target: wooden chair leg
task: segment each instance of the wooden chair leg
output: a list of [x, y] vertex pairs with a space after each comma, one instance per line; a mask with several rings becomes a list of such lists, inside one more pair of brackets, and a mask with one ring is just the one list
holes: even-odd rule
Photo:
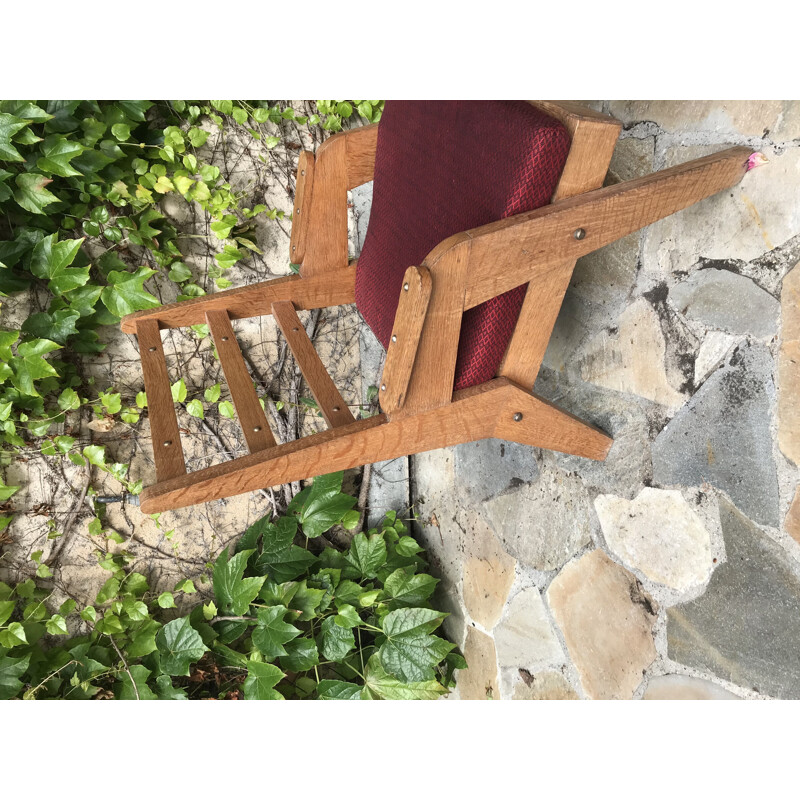
[[604, 460], [614, 440], [602, 431], [515, 384], [511, 383], [506, 402], [496, 426], [494, 436], [519, 443], [566, 453], [596, 460]]

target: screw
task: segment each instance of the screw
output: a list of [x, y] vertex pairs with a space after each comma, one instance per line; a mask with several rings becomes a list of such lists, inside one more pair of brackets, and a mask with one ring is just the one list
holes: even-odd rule
[[221, 341], [225, 342], [226, 340], [227, 342], [229, 337], [225, 336], [224, 336], [222, 338], [221, 336]]
[[331, 409], [335, 412], [339, 412], [340, 411], [340, 407], [339, 406], [335, 406]]
[[154, 352], [158, 349], [155, 347], [150, 347], [149, 350], [149, 352]]
[[386, 389], [386, 384], [382, 384], [381, 387], [381, 391], [385, 391]]
[[295, 213], [297, 214], [295, 215], [300, 215], [301, 213], [301, 209], [299, 208], [297, 208]]
[[294, 327], [292, 328], [293, 332], [298, 332], [299, 330], [299, 328], [298, 327]]
[[292, 251], [296, 251], [296, 246], [292, 246]]
[[586, 235], [586, 231], [583, 228], [579, 228], [574, 231], [573, 235], [576, 240], [580, 240], [584, 239]]
[[403, 287], [404, 291], [408, 291], [409, 289], [409, 284], [407, 283], [405, 283]]
[[523, 419], [523, 415], [521, 412], [517, 412], [513, 415], [513, 419], [516, 423], [517, 422], [521, 421]]
[[261, 430], [261, 426], [254, 426], [253, 431], [256, 432], [260, 432]]
[[170, 440], [166, 440], [168, 441], [164, 441], [163, 444], [164, 447], [168, 447], [172, 445], [172, 441]]
[[305, 176], [305, 170], [302, 170], [301, 173], [302, 176]]
[[397, 341], [397, 337], [396, 335], [392, 335], [391, 340], [392, 342], [396, 342]]

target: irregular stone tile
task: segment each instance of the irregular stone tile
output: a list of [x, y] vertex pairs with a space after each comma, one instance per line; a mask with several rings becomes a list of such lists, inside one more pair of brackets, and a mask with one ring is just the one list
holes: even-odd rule
[[705, 481], [727, 492], [738, 506], [759, 523], [778, 527], [778, 488], [776, 468], [772, 452], [772, 437], [770, 427], [770, 411], [774, 396], [772, 377], [772, 359], [764, 345], [742, 344], [732, 355], [729, 363], [712, 374], [684, 408], [659, 434], [652, 447], [653, 480], [660, 485], [700, 485]]
[[710, 535], [702, 521], [678, 491], [644, 488], [633, 501], [612, 495], [600, 495], [595, 500], [595, 506], [607, 544], [627, 566], [639, 570], [650, 579], [681, 592], [705, 582], [711, 574], [712, 560]]
[[784, 522], [784, 530], [800, 545], [800, 484], [796, 490], [795, 495]]
[[729, 270], [711, 268], [694, 272], [686, 279], [670, 289], [669, 298], [672, 305], [689, 319], [709, 328], [713, 328], [735, 334], [751, 334], [757, 337], [771, 337], [776, 331], [779, 308], [778, 301], [750, 280]]
[[539, 471], [531, 447], [498, 439], [485, 439], [479, 441], [460, 444], [453, 448], [456, 480], [476, 502], [487, 500], [507, 490], [535, 480]]
[[542, 362], [544, 366], [558, 373], [563, 373], [574, 360], [574, 355], [582, 342], [590, 332], [586, 322], [593, 316], [591, 306], [575, 292], [568, 290], [565, 295]]
[[672, 674], [653, 677], [649, 679], [647, 687], [642, 699], [647, 700], [741, 700], [738, 696], [709, 681], [685, 675]]
[[619, 317], [616, 329], [605, 331], [592, 339], [586, 348], [580, 363], [582, 379], [603, 387], [640, 396], [661, 404], [674, 411], [682, 407], [685, 397], [668, 382], [665, 367], [665, 343], [658, 317], [653, 309], [645, 299], [639, 299], [626, 308]]
[[762, 137], [769, 136], [775, 141], [790, 141], [800, 135], [800, 122], [797, 118], [797, 101], [741, 101], [697, 100], [687, 101], [650, 100], [646, 101], [611, 101], [609, 113], [627, 125], [641, 121], [651, 121], [668, 132], [697, 132], [723, 134], [738, 133], [747, 136]]
[[723, 362], [733, 346], [740, 341], [741, 337], [724, 333], [720, 331], [709, 331], [703, 340], [696, 357], [694, 368], [694, 386], [700, 386], [707, 377]]
[[[765, 146], [764, 151], [771, 163], [747, 173], [737, 185], [656, 222], [645, 230], [642, 252], [642, 268], [644, 276], [659, 279], [671, 274], [690, 273], [697, 262], [703, 259], [724, 261], [733, 258], [749, 262], [785, 243], [800, 232], [800, 205], [796, 201], [800, 188], [800, 148], [788, 148], [781, 153]], [[698, 158], [723, 149], [722, 144], [711, 147], [676, 147], [667, 149], [664, 167]]]
[[561, 673], [553, 671], [544, 671], [533, 674], [529, 674], [517, 684], [513, 696], [513, 700], [578, 700], [579, 696]]
[[543, 470], [538, 482], [499, 496], [484, 504], [491, 525], [507, 552], [526, 564], [540, 570], [552, 570], [559, 567], [590, 541], [589, 496], [579, 477], [556, 469]]
[[800, 582], [788, 563], [789, 557], [783, 549], [764, 534], [733, 505], [720, 497], [720, 517], [728, 561], [717, 567], [704, 594], [695, 600], [670, 608], [667, 613], [668, 655], [670, 659], [763, 694], [785, 699], [800, 699]]
[[515, 667], [534, 668], [559, 663], [564, 660], [564, 653], [550, 622], [539, 589], [530, 586], [518, 593], [512, 600], [502, 621], [494, 633], [495, 643], [500, 667]]
[[651, 136], [643, 138], [629, 137], [618, 139], [611, 161], [605, 184], [622, 182], [647, 175], [653, 172], [653, 165], [655, 146], [655, 137]]
[[493, 639], [489, 636], [470, 626], [467, 631], [463, 654], [469, 668], [455, 671], [460, 700], [500, 700], [496, 652]]
[[638, 231], [578, 259], [570, 283], [569, 293], [579, 296], [588, 306], [594, 317], [600, 312], [617, 315], [620, 307], [626, 300], [635, 282], [638, 262], [641, 236]]
[[800, 263], [784, 277], [781, 295], [781, 312], [782, 318], [781, 345], [778, 357], [778, 400], [777, 413], [778, 443], [782, 453], [795, 464], [800, 464]]
[[600, 550], [594, 550], [575, 562], [568, 564], [554, 580], [547, 591], [547, 599], [557, 623], [563, 633], [570, 656], [577, 669], [585, 693], [592, 699], [630, 699], [642, 680], [642, 673], [656, 657], [652, 628], [656, 617], [655, 604], [633, 575], [610, 559]]
[[489, 527], [478, 515], [472, 515], [475, 524], [467, 531], [468, 539], [465, 545], [465, 559], [463, 567], [463, 582], [462, 593], [465, 607], [472, 619], [479, 623], [487, 630], [491, 630], [500, 618], [515, 576], [516, 561], [503, 550], [497, 538]]

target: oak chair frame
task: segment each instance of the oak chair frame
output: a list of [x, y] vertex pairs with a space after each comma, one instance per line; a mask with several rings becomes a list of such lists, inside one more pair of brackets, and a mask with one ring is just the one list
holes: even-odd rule
[[[295, 312], [355, 302], [355, 262], [348, 263], [346, 192], [373, 179], [378, 124], [333, 135], [315, 154], [303, 150], [299, 160], [290, 247], [292, 261], [301, 265], [301, 273], [129, 315], [121, 320], [121, 330], [138, 336], [147, 395], [157, 481], [141, 493], [141, 510], [151, 513], [192, 505], [322, 474], [480, 439], [493, 437], [603, 461], [613, 442], [608, 435], [531, 392], [577, 258], [738, 183], [746, 171], [750, 148], [736, 147], [630, 181], [602, 188], [621, 125], [617, 120], [573, 103], [537, 102], [533, 104], [562, 122], [571, 136], [571, 149], [550, 205], [452, 236], [435, 247], [421, 264], [407, 269], [378, 393], [382, 414], [355, 421], [301, 325]], [[250, 454], [187, 474], [162, 346], [160, 330], [208, 323]], [[238, 347], [230, 320], [270, 314], [274, 315], [330, 429], [279, 446], [274, 440]], [[517, 324], [495, 379], [454, 393], [453, 389], [462, 312], [526, 282], [529, 286]]]

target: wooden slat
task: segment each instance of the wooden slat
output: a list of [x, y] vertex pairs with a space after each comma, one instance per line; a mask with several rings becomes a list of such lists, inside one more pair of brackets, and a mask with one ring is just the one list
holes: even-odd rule
[[153, 319], [140, 321], [136, 326], [136, 334], [138, 339], [147, 400], [147, 404], [157, 481], [161, 482], [185, 475], [186, 471], [184, 457], [158, 323]]
[[[607, 449], [608, 440], [603, 434], [521, 390], [507, 379], [501, 378], [454, 393], [452, 404], [413, 416], [389, 420], [381, 414], [284, 444], [272, 449], [213, 466], [167, 483], [147, 488], [141, 495], [141, 508], [147, 514], [213, 500], [357, 466], [500, 435], [503, 414], [507, 414], [522, 403], [523, 413], [533, 414], [534, 407], [545, 406], [553, 411], [537, 429], [531, 424], [513, 423], [523, 426], [508, 431], [510, 440], [520, 439], [537, 446], [550, 446], [546, 442], [565, 452], [588, 453], [594, 458], [602, 458], [602, 448]], [[547, 425], [567, 428], [560, 438]]]
[[[576, 263], [575, 259], [570, 259], [561, 266], [531, 281], [513, 334], [497, 374], [508, 378], [523, 386], [532, 387], [535, 381]], [[540, 102], [534, 104], [563, 123], [571, 135], [571, 144], [569, 155], [554, 195], [554, 202], [601, 187], [607, 172], [621, 125], [615, 120], [571, 103], [558, 103]]]
[[379, 124], [375, 123], [348, 131], [343, 135], [346, 143], [347, 177], [347, 189], [351, 189], [373, 180], [378, 131]]
[[244, 361], [228, 315], [224, 310], [211, 310], [206, 313], [206, 320], [211, 332], [232, 398], [240, 426], [251, 454], [275, 446], [276, 442], [267, 422], [265, 414], [259, 402], [251, 378]]
[[299, 156], [296, 180], [295, 200], [290, 240], [290, 261], [294, 264], [302, 264], [305, 253], [305, 246], [310, 219], [311, 201], [313, 190], [315, 160], [312, 151], [302, 151]]
[[291, 301], [273, 302], [272, 313], [286, 340], [296, 360], [314, 398], [326, 422], [331, 428], [348, 424], [354, 421], [352, 414], [342, 398], [327, 370], [322, 363], [301, 322]]
[[405, 273], [390, 342], [384, 366], [379, 395], [380, 405], [384, 412], [391, 414], [403, 405], [414, 365], [418, 345], [431, 293], [431, 277], [428, 268], [411, 266]]
[[[443, 250], [436, 248], [423, 264], [431, 271], [432, 285], [428, 309], [425, 316], [413, 368], [402, 407], [393, 412], [391, 417], [417, 414], [448, 404], [452, 398], [458, 347], [471, 242], [457, 237], [450, 237], [459, 244], [449, 249]], [[434, 261], [433, 252], [438, 256]]]
[[306, 278], [346, 268], [348, 261], [347, 161], [346, 135], [337, 134], [323, 143], [317, 151], [315, 161], [313, 193], [301, 275]]
[[[590, 252], [736, 184], [745, 175], [747, 160], [753, 152], [749, 147], [736, 147], [643, 177], [576, 196], [551, 205], [477, 228], [469, 232], [473, 238], [464, 308], [470, 308]], [[573, 234], [579, 229], [586, 231], [583, 239], [576, 239]]]
[[338, 271], [307, 277], [292, 275], [208, 295], [131, 314], [121, 318], [120, 327], [125, 332], [134, 333], [138, 322], [147, 319], [157, 319], [160, 328], [184, 327], [205, 322], [205, 313], [210, 310], [226, 310], [232, 320], [270, 314], [272, 302], [291, 300], [298, 311], [354, 303], [355, 261], [350, 266]]

